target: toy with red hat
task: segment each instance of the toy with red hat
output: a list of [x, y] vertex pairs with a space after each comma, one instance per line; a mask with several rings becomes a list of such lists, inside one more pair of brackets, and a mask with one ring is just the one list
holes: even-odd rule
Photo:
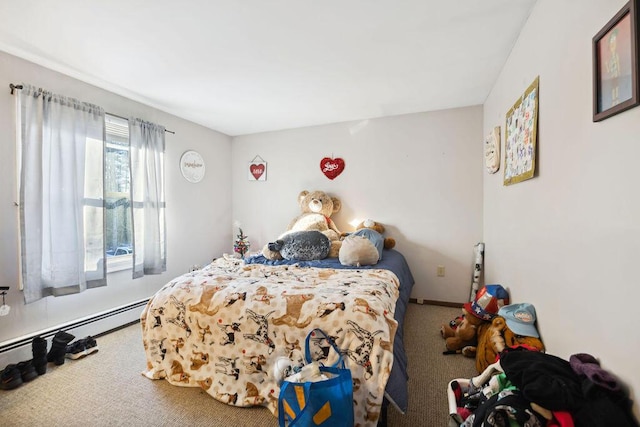
[[478, 318], [486, 321], [490, 321], [497, 315], [499, 310], [504, 306], [509, 305], [509, 295], [508, 291], [498, 284], [489, 284], [480, 289], [476, 295], [474, 301], [465, 303], [464, 306], [465, 310]]
[[509, 304], [509, 294], [500, 284], [492, 284], [482, 287], [477, 293], [474, 300], [463, 305], [462, 310], [462, 316], [453, 320], [448, 324], [441, 325], [440, 333], [445, 340], [446, 351], [443, 354], [454, 354], [459, 352], [468, 357], [475, 357], [475, 350], [478, 338], [490, 323], [493, 318], [497, 315], [500, 308]]

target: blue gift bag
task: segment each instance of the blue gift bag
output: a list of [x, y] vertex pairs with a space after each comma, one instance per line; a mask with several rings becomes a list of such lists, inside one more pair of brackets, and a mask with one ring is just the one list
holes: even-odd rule
[[[331, 427], [353, 427], [354, 423], [353, 404], [353, 387], [351, 371], [345, 367], [344, 361], [341, 356], [333, 366], [320, 366], [320, 372], [326, 374], [330, 379], [314, 382], [290, 382], [285, 380], [282, 384], [278, 401], [278, 407], [279, 425], [291, 427], [295, 426], [302, 427], [314, 426]], [[309, 347], [310, 336], [324, 336], [338, 354], [339, 350], [333, 341], [320, 329], [314, 329], [307, 337], [305, 346], [307, 363], [311, 362]]]

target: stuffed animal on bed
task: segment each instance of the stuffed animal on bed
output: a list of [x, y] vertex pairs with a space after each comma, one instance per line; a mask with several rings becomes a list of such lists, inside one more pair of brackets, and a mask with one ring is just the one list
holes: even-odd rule
[[269, 250], [273, 252], [279, 252], [282, 258], [288, 260], [299, 260], [303, 261], [318, 260], [326, 258], [331, 248], [331, 243], [328, 237], [324, 234], [314, 229], [309, 231], [298, 231], [285, 234], [282, 238], [268, 244]]
[[382, 259], [382, 249], [392, 249], [396, 243], [393, 238], [386, 238], [382, 235], [385, 231], [385, 226], [370, 219], [367, 219], [356, 226], [356, 231], [352, 233], [343, 233], [342, 245], [339, 252], [339, 259], [342, 265], [356, 266], [373, 265]]
[[[341, 207], [341, 202], [338, 198], [329, 196], [328, 194], [322, 191], [314, 191], [310, 192], [305, 190], [300, 193], [298, 197], [298, 203], [302, 212], [290, 222], [285, 232], [278, 237], [275, 241], [282, 240], [288, 234], [301, 231], [317, 231], [325, 235], [328, 239], [330, 243], [330, 249], [327, 257], [337, 257], [342, 243], [340, 240], [341, 233], [330, 216], [339, 211]], [[284, 259], [279, 250], [273, 250], [269, 247], [276, 249], [277, 245], [273, 246], [273, 242], [263, 248], [262, 253], [267, 259], [274, 260]], [[288, 256], [295, 256], [293, 253]]]

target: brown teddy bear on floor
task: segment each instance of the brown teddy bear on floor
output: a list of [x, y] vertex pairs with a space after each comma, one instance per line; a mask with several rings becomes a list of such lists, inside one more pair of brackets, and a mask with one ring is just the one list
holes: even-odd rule
[[442, 325], [440, 331], [442, 336], [445, 340], [446, 353], [454, 353], [461, 351], [465, 348], [471, 346], [476, 346], [477, 342], [477, 338], [478, 328], [487, 322], [471, 314], [463, 307], [461, 316], [453, 320], [454, 328], [451, 323]]
[[[318, 231], [324, 234], [329, 240], [331, 246], [329, 250], [328, 257], [337, 257], [340, 249], [341, 243], [340, 239], [341, 233], [330, 216], [341, 209], [341, 202], [338, 198], [329, 196], [328, 194], [322, 191], [314, 191], [310, 192], [305, 190], [298, 195], [298, 203], [302, 212], [290, 222], [285, 232], [279, 236], [277, 240], [283, 240], [283, 237], [289, 233], [303, 231]], [[283, 257], [278, 250], [271, 250], [268, 244], [263, 247], [262, 253], [267, 259], [274, 260], [281, 260]]]

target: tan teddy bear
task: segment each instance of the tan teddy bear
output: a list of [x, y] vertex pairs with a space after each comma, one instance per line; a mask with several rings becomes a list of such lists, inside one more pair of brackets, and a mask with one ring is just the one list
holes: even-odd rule
[[[329, 239], [331, 247], [330, 246], [328, 257], [337, 257], [341, 244], [340, 237], [341, 233], [333, 221], [330, 217], [341, 209], [341, 201], [336, 197], [332, 197], [322, 191], [314, 191], [310, 192], [305, 190], [300, 193], [298, 197], [298, 203], [302, 212], [290, 222], [285, 232], [279, 236], [277, 240], [282, 240], [283, 237], [290, 233], [304, 231], [319, 231]], [[269, 243], [261, 250], [266, 259], [279, 260], [283, 258], [279, 251], [269, 249]]]

